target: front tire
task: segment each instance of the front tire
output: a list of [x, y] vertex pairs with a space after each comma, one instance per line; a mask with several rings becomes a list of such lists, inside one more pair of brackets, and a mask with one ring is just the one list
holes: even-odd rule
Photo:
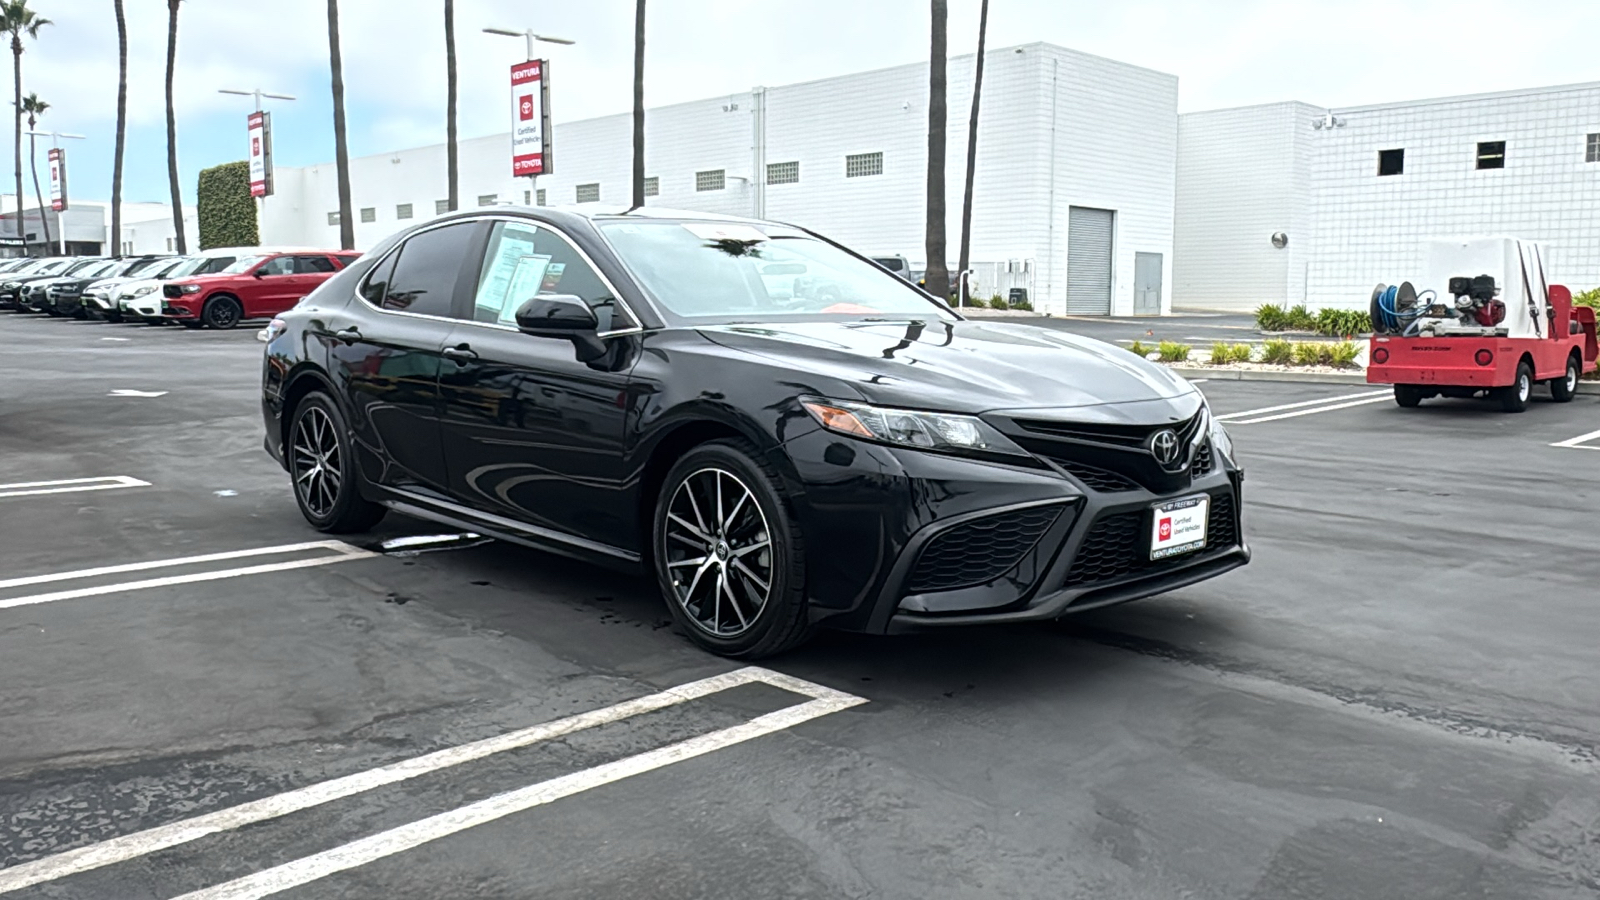
[[1398, 406], [1409, 409], [1418, 407], [1424, 397], [1423, 389], [1415, 385], [1395, 384], [1394, 389], [1394, 398]]
[[212, 298], [207, 301], [202, 311], [201, 320], [206, 327], [222, 330], [232, 329], [237, 326], [243, 317], [242, 307], [237, 299], [225, 295]]
[[1520, 413], [1526, 410], [1528, 402], [1531, 396], [1534, 373], [1530, 364], [1524, 360], [1518, 366], [1515, 380], [1511, 386], [1499, 390], [1499, 398], [1503, 411], [1510, 413]]
[[1575, 398], [1581, 373], [1578, 356], [1574, 355], [1569, 357], [1566, 369], [1563, 376], [1550, 382], [1550, 386], [1552, 398], [1555, 402], [1562, 403], [1570, 402]]
[[746, 441], [728, 440], [702, 444], [677, 461], [665, 478], [654, 512], [653, 553], [659, 588], [679, 629], [696, 644], [721, 656], [752, 659], [775, 654], [801, 644], [811, 633], [805, 601], [805, 542], [782, 491], [776, 471]]
[[312, 392], [295, 407], [286, 448], [296, 501], [307, 521], [320, 531], [337, 534], [368, 531], [384, 517], [387, 508], [361, 497], [356, 461], [346, 421], [331, 397], [321, 392]]

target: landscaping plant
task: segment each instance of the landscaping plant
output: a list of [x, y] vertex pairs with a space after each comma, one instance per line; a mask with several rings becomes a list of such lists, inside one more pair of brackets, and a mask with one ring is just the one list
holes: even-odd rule
[[1307, 308], [1303, 303], [1289, 309], [1286, 315], [1287, 330], [1304, 331], [1314, 331], [1317, 326], [1317, 318]]
[[1312, 342], [1294, 343], [1292, 353], [1294, 365], [1305, 366], [1321, 365], [1324, 351], [1324, 344]]
[[1153, 352], [1152, 348], [1135, 339], [1128, 347], [1128, 351], [1142, 358], [1148, 358], [1151, 352]]
[[1281, 306], [1270, 304], [1264, 304], [1255, 311], [1256, 326], [1263, 331], [1281, 331], [1287, 329], [1287, 315], [1285, 309]]
[[1166, 341], [1161, 341], [1158, 346], [1158, 359], [1162, 362], [1186, 362], [1192, 349], [1190, 345]]
[[1001, 296], [997, 294], [992, 297], [989, 305], [992, 309], [1001, 310], [1005, 310], [1010, 308], [1005, 299]]
[[1289, 365], [1294, 359], [1294, 346], [1290, 341], [1281, 339], [1266, 340], [1263, 345], [1262, 362], [1267, 364], [1280, 365]]
[[1357, 343], [1346, 341], [1336, 344], [1328, 345], [1324, 360], [1326, 364], [1342, 368], [1351, 366], [1359, 354], [1361, 348]]
[[1600, 309], [1600, 288], [1597, 288], [1573, 295], [1572, 301], [1575, 306], [1582, 306], [1591, 308]]
[[1234, 363], [1248, 363], [1252, 361], [1253, 351], [1253, 346], [1245, 342], [1232, 345], [1229, 357], [1230, 361]]
[[1319, 311], [1316, 318], [1316, 331], [1322, 335], [1347, 338], [1372, 332], [1371, 316], [1367, 311], [1353, 310], [1331, 309], [1326, 308]]

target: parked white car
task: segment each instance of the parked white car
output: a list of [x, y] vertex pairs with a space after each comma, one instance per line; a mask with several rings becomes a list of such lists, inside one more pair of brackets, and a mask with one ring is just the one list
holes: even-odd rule
[[232, 247], [203, 250], [184, 258], [186, 263], [167, 272], [161, 277], [125, 283], [118, 288], [113, 296], [119, 319], [138, 319], [154, 324], [164, 324], [162, 312], [163, 297], [160, 287], [166, 281], [198, 275], [214, 274], [222, 271], [242, 257], [272, 253], [297, 252], [308, 248], [292, 247]]

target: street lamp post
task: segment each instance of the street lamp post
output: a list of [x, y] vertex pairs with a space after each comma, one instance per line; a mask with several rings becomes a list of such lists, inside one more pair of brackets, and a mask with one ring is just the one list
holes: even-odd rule
[[253, 96], [255, 103], [255, 108], [257, 112], [263, 111], [263, 98], [291, 101], [296, 101], [296, 97], [288, 95], [267, 92], [259, 88], [248, 91], [229, 89], [219, 89], [218, 93], [243, 96]]
[[[530, 29], [516, 29], [497, 27], [485, 27], [483, 33], [502, 36], [526, 38], [526, 52], [525, 61], [534, 61], [536, 52], [535, 47], [536, 42], [568, 46], [574, 45], [576, 41], [561, 37], [539, 34]], [[537, 203], [537, 188], [538, 176], [533, 174], [530, 178], [530, 192], [533, 203]]]
[[[43, 136], [52, 138], [52, 149], [59, 149], [59, 139], [66, 139], [84, 140], [86, 136], [82, 135], [58, 132], [30, 131], [26, 132], [30, 137], [30, 158], [34, 153], [33, 137]], [[57, 226], [60, 255], [66, 256], [66, 238], [63, 218], [58, 215]], [[23, 234], [23, 207], [19, 196], [18, 203], [18, 224], [19, 234]], [[42, 223], [46, 211], [41, 207], [39, 211]], [[116, 248], [118, 254], [121, 248]]]

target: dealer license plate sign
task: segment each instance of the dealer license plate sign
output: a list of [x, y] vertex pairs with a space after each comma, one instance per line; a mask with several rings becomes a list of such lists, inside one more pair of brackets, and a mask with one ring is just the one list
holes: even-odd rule
[[1151, 560], [1159, 560], [1204, 549], [1206, 541], [1210, 497], [1206, 494], [1155, 505], [1151, 528]]

